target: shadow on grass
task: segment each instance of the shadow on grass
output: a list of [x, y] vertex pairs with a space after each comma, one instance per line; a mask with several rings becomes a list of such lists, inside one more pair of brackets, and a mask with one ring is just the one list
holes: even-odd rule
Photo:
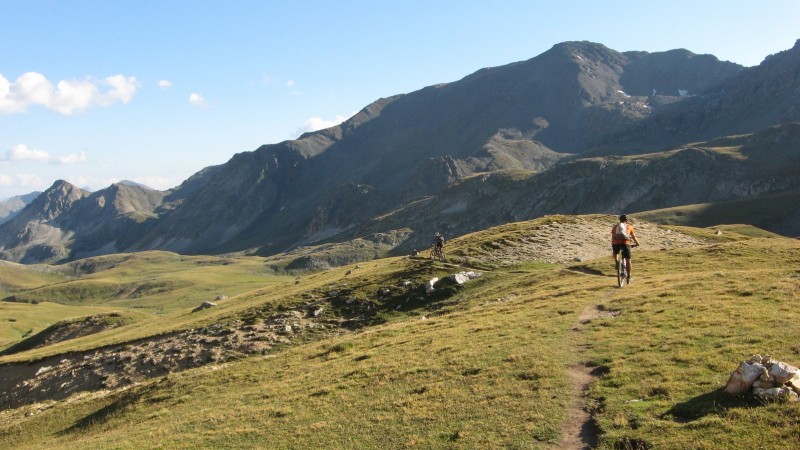
[[[148, 386], [141, 388], [134, 388], [121, 393], [116, 399], [106, 406], [78, 420], [72, 425], [60, 432], [61, 435], [66, 435], [77, 432], [80, 432], [95, 425], [105, 423], [118, 413], [122, 413], [130, 406], [144, 400], [147, 395], [150, 395], [160, 388], [167, 388], [173, 383], [167, 379], [163, 379], [162, 381], [154, 385]], [[154, 402], [162, 401], [165, 398], [156, 398], [149, 401]]]
[[675, 405], [662, 416], [663, 419], [671, 419], [676, 422], [683, 423], [694, 421], [704, 417], [710, 414], [718, 414], [732, 408], [751, 408], [761, 406], [764, 404], [754, 397], [749, 395], [731, 395], [726, 393], [723, 388], [716, 390], [693, 398], [681, 403]]

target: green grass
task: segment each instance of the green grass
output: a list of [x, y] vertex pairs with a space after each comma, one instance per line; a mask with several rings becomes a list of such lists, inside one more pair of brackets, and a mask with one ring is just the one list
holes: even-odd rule
[[[108, 394], [81, 394], [68, 401], [0, 411], [0, 444], [5, 448], [244, 448], [557, 448], [574, 394], [566, 369], [579, 362], [599, 367], [600, 376], [588, 390], [600, 434], [600, 448], [742, 448], [744, 442], [760, 448], [784, 448], [800, 439], [800, 404], [766, 403], [724, 394], [720, 389], [741, 360], [756, 352], [796, 365], [800, 364], [800, 346], [793, 337], [800, 317], [800, 242], [738, 226], [724, 228], [721, 237], [712, 229], [675, 228], [710, 240], [706, 246], [666, 251], [634, 252], [634, 285], [618, 290], [609, 257], [566, 268], [532, 261], [508, 268], [480, 264], [481, 249], [513, 244], [538, 226], [535, 221], [498, 227], [450, 242], [455, 262], [467, 261], [487, 273], [465, 286], [446, 288], [431, 296], [397, 287], [403, 279], [414, 283], [466, 268], [419, 259], [388, 258], [277, 281], [231, 297], [218, 307], [194, 315], [180, 309], [108, 332], [1, 359], [26, 361], [40, 357], [243, 316], [266, 305], [290, 306], [335, 289], [358, 301], [374, 301], [378, 288], [393, 287], [393, 294], [380, 304], [379, 320], [359, 331], [288, 347], [274, 353], [173, 374]], [[579, 322], [582, 313], [598, 308], [614, 314]], [[570, 216], [542, 220], [582, 220]]]
[[59, 282], [65, 280], [66, 276], [57, 269], [55, 269], [50, 266], [40, 265], [28, 266], [4, 261], [0, 261], [0, 296], [5, 297], [6, 295], [26, 289], [31, 289]]
[[755, 199], [739, 200], [723, 202], [680, 206], [676, 207], [638, 213], [636, 214], [637, 218], [668, 225], [681, 225], [695, 227], [716, 227], [722, 224], [739, 224], [746, 223], [756, 227], [772, 229], [777, 225], [787, 220], [787, 208], [791, 209], [790, 205], [800, 204], [800, 193], [794, 192], [788, 192]]
[[53, 303], [46, 302], [35, 304], [0, 302], [0, 351], [27, 337], [31, 336], [53, 324], [62, 320], [83, 317], [99, 313], [106, 313], [118, 311], [117, 309], [100, 306], [90, 306], [74, 307]]
[[195, 306], [207, 300], [213, 301], [218, 295], [232, 296], [247, 292], [271, 283], [289, 280], [288, 276], [275, 275], [262, 258], [232, 258], [201, 256], [183, 256], [166, 252], [145, 252], [136, 254], [99, 257], [70, 264], [77, 272], [76, 279], [23, 291], [14, 295], [15, 301], [25, 302], [50, 301], [66, 304], [100, 304], [139, 309], [154, 313], [164, 313]]

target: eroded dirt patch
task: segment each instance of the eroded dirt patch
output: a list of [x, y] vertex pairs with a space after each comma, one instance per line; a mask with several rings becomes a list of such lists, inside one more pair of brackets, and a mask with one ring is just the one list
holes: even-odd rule
[[599, 305], [591, 306], [584, 309], [578, 318], [578, 322], [582, 325], [589, 323], [593, 320], [600, 319], [606, 319], [618, 317], [622, 311], [608, 310], [604, 305], [600, 304]]
[[[528, 261], [538, 261], [566, 265], [606, 256], [611, 260], [610, 240], [611, 236], [611, 228], [614, 224], [613, 218], [591, 217], [573, 221], [556, 221], [535, 226], [527, 236], [515, 242], [505, 241], [494, 246], [491, 252], [481, 255], [482, 260], [500, 265], [513, 265]], [[663, 228], [656, 224], [637, 220], [634, 224], [641, 245], [640, 250], [671, 249], [702, 245], [703, 241], [685, 234]]]
[[239, 319], [224, 323], [157, 336], [85, 352], [72, 352], [42, 359], [34, 362], [0, 364], [0, 410], [48, 400], [62, 400], [78, 392], [118, 389], [149, 378], [208, 364], [216, 364], [254, 354], [264, 354], [279, 346], [291, 344], [310, 335], [327, 336], [348, 332], [348, 320], [323, 314], [324, 308], [319, 301], [262, 318], [246, 320]]

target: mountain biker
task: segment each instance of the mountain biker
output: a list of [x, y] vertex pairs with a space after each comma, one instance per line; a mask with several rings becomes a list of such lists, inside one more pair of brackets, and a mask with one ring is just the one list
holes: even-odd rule
[[613, 226], [611, 231], [613, 256], [615, 263], [615, 268], [617, 264], [617, 254], [621, 252], [627, 271], [627, 283], [630, 284], [632, 280], [631, 271], [631, 240], [635, 246], [640, 246], [632, 225], [628, 223], [627, 215], [623, 214], [619, 216], [619, 223]]
[[435, 235], [432, 246], [433, 244], [437, 249], [442, 249], [444, 244], [444, 237], [438, 232], [436, 232]]

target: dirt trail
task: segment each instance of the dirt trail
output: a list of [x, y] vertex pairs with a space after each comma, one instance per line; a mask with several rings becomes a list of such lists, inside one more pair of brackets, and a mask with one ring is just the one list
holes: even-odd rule
[[564, 449], [592, 449], [598, 444], [598, 436], [596, 428], [590, 413], [586, 411], [584, 397], [589, 386], [597, 377], [592, 373], [593, 369], [582, 364], [568, 367], [568, 371], [573, 393], [573, 397], [567, 420], [562, 428], [562, 440], [557, 448]]
[[[595, 448], [599, 442], [598, 430], [592, 416], [588, 410], [587, 393], [589, 387], [599, 376], [599, 368], [580, 363], [567, 368], [567, 374], [570, 380], [572, 396], [567, 419], [562, 427], [561, 433], [562, 439], [557, 446], [557, 449], [582, 450]], [[601, 305], [589, 305], [581, 312], [571, 333], [580, 333], [583, 326], [594, 320], [617, 317], [618, 313], [613, 311], [608, 311]], [[576, 345], [575, 351], [579, 354], [585, 351], [584, 347]], [[581, 340], [575, 339], [576, 343]]]

